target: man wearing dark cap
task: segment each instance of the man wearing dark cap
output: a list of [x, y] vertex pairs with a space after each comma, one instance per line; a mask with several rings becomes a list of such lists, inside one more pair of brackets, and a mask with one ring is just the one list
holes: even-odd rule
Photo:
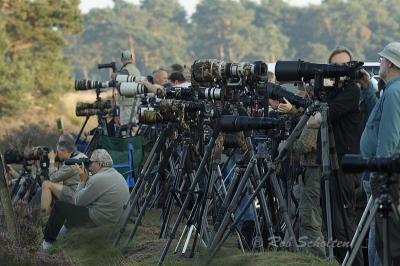
[[[377, 91], [367, 72], [363, 70], [363, 76], [358, 81], [362, 87], [361, 96], [359, 103], [360, 109], [364, 114], [368, 116], [368, 121], [365, 128], [360, 142], [361, 152], [364, 158], [368, 158], [374, 156], [389, 157], [400, 151], [400, 51], [400, 43], [394, 42], [389, 44], [379, 53], [380, 57], [380, 77], [386, 84], [384, 91], [381, 98], [377, 99], [375, 92]], [[389, 249], [392, 265], [400, 265], [400, 233], [399, 226], [395, 221], [392, 214], [389, 220], [388, 234], [390, 249]], [[381, 262], [386, 264], [387, 262], [383, 260], [383, 229], [382, 218], [379, 214], [375, 216], [376, 225], [375, 238], [376, 247]], [[371, 173], [370, 178], [370, 183], [372, 195], [374, 199], [380, 197], [379, 188], [383, 183], [378, 180], [380, 173]], [[392, 185], [389, 193], [395, 205], [399, 205], [399, 196], [400, 186], [398, 182]], [[396, 174], [396, 181], [400, 177]]]
[[[136, 76], [140, 76], [140, 73], [138, 69], [133, 65], [133, 61], [132, 54], [129, 50], [125, 50], [121, 55], [121, 61], [123, 65], [118, 73], [124, 75]], [[120, 114], [121, 124], [124, 125], [131, 121], [129, 119], [131, 112], [133, 104], [134, 97], [128, 97], [122, 96], [118, 93], [118, 102], [120, 109]], [[115, 73], [112, 73], [111, 78], [115, 80]], [[134, 119], [136, 119], [135, 117], [134, 115]]]

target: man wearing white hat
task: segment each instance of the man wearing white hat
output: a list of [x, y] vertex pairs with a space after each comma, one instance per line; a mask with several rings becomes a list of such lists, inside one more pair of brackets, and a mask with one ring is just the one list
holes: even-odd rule
[[[133, 64], [132, 54], [129, 50], [125, 50], [121, 55], [121, 61], [123, 65], [120, 70], [118, 74], [136, 76], [140, 76], [140, 72], [139, 71]], [[121, 124], [124, 125], [128, 123], [132, 108], [134, 97], [128, 97], [122, 96], [118, 93], [118, 102], [120, 109], [120, 116]], [[111, 76], [112, 79], [116, 78], [114, 72]], [[134, 115], [133, 119], [136, 120], [136, 118]]]
[[[400, 43], [394, 42], [389, 44], [379, 53], [380, 57], [380, 78], [384, 80], [386, 84], [381, 98], [377, 99], [375, 95], [376, 89], [374, 83], [370, 81], [368, 73], [364, 70], [362, 78], [358, 81], [362, 87], [359, 105], [362, 112], [369, 117], [366, 126], [362, 135], [360, 146], [363, 157], [368, 158], [373, 156], [390, 157], [394, 154], [400, 151]], [[395, 221], [392, 214], [389, 220], [389, 225], [388, 234], [390, 250], [390, 255], [393, 265], [400, 265], [400, 233], [399, 226]], [[379, 257], [382, 263], [387, 263], [383, 261], [383, 229], [382, 218], [379, 214], [375, 216], [376, 221], [375, 242]], [[370, 182], [372, 195], [374, 199], [380, 197], [379, 187], [384, 184], [378, 180], [380, 173], [371, 173]], [[397, 183], [392, 185], [389, 193], [394, 204], [398, 205], [400, 185]], [[396, 175], [397, 182], [399, 175]]]

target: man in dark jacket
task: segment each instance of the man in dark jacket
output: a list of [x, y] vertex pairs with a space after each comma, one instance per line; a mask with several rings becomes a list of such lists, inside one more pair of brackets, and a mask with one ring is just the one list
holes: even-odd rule
[[[345, 81], [342, 76], [335, 86], [337, 88], [327, 91], [326, 100], [328, 104], [328, 122], [332, 126], [335, 144], [339, 163], [345, 153], [356, 154], [360, 154], [360, 141], [362, 129], [363, 116], [359, 109], [358, 104], [360, 97], [360, 89], [354, 80]], [[341, 263], [344, 259], [351, 240], [355, 232], [356, 226], [356, 213], [355, 209], [356, 203], [355, 189], [361, 184], [361, 176], [358, 174], [345, 174], [339, 166], [339, 180], [335, 180], [332, 174], [330, 179], [331, 197], [333, 200], [332, 210], [333, 234], [333, 242], [342, 243], [340, 248], [338, 243], [335, 250], [335, 255]], [[346, 47], [338, 46], [331, 52], [327, 63], [332, 64], [345, 64], [354, 59], [352, 54]], [[325, 180], [321, 179], [321, 195], [323, 203], [323, 212], [326, 225], [325, 195]], [[363, 257], [360, 250], [353, 265], [363, 265]], [[322, 149], [320, 132], [318, 139], [319, 151], [319, 159], [321, 159], [321, 153]], [[321, 122], [321, 116], [316, 114], [316, 120]], [[343, 200], [343, 206], [340, 201], [340, 193]]]

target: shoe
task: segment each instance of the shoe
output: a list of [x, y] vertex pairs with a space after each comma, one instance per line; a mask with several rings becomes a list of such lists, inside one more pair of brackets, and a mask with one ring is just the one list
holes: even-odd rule
[[253, 236], [255, 225], [254, 220], [247, 220], [245, 221], [244, 221], [241, 231], [243, 235], [244, 239], [251, 250], [253, 248], [252, 239], [253, 241]]
[[45, 240], [44, 240], [42, 244], [42, 249], [45, 251], [49, 250], [51, 248], [52, 244], [53, 243], [50, 243]]
[[63, 225], [59, 232], [57, 236], [57, 239], [61, 236], [65, 235], [67, 233], [68, 229]]

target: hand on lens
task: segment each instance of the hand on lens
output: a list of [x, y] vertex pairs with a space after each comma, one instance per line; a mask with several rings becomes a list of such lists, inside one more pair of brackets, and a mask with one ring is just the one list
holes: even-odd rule
[[285, 104], [281, 103], [278, 106], [278, 111], [282, 113], [289, 113], [292, 108], [293, 107], [291, 103], [287, 101], [285, 97], [283, 97], [283, 99], [285, 102]]
[[358, 79], [357, 78], [357, 82], [363, 87], [361, 88], [367, 88], [369, 84], [370, 80], [370, 76], [368, 72], [366, 70], [362, 69], [360, 72], [362, 76]]
[[88, 180], [89, 173], [88, 175], [88, 169], [84, 164], [83, 162], [80, 167], [76, 162], [75, 165], [77, 167], [78, 173], [80, 177], [81, 182], [85, 182], [84, 183]]

